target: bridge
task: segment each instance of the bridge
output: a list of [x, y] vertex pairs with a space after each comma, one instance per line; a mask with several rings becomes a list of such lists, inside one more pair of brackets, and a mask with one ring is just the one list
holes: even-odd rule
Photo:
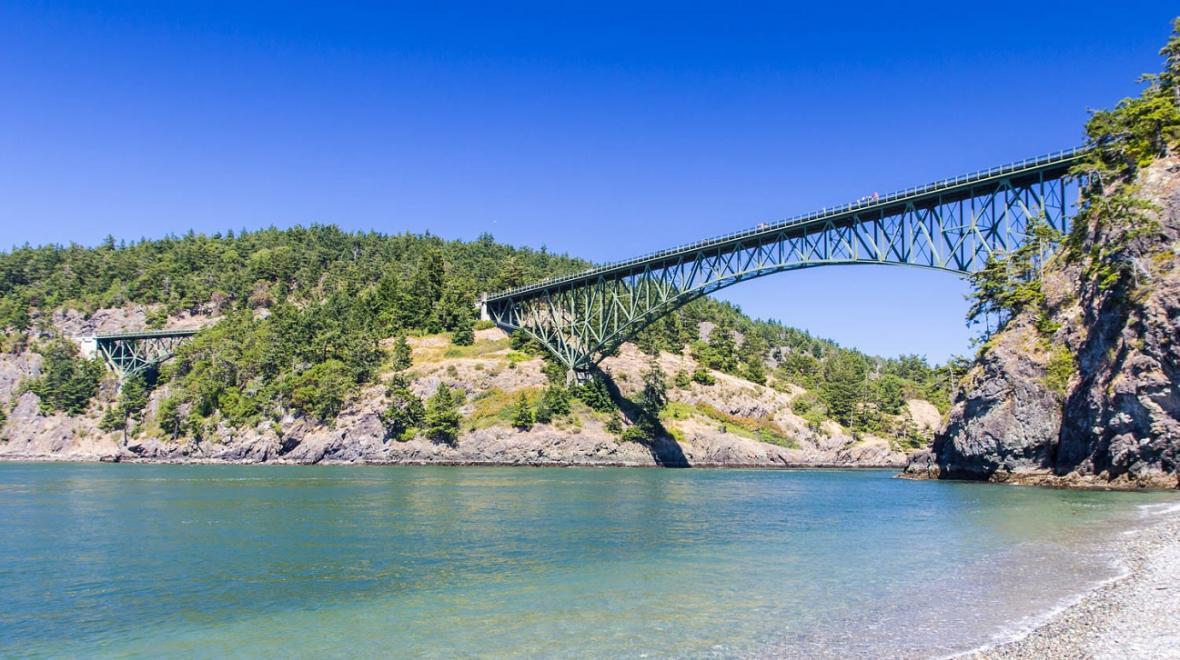
[[510, 331], [523, 331], [544, 345], [579, 379], [589, 372], [603, 357], [657, 319], [695, 299], [743, 281], [780, 272], [820, 266], [858, 264], [900, 265], [940, 270], [962, 275], [982, 269], [991, 255], [1020, 246], [1030, 219], [1039, 218], [1062, 232], [1068, 231], [1072, 205], [1079, 199], [1079, 181], [1069, 173], [1088, 151], [1084, 146], [850, 203], [619, 262], [481, 297], [481, 316]]
[[178, 346], [190, 339], [198, 331], [192, 328], [183, 330], [163, 330], [97, 335], [81, 339], [82, 353], [88, 358], [99, 355], [110, 369], [116, 373], [120, 380], [155, 367], [173, 356]]

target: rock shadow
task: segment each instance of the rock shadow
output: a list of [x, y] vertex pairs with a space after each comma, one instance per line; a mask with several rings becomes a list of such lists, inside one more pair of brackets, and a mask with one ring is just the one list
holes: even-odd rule
[[662, 424], [658, 417], [653, 417], [624, 395], [614, 381], [606, 372], [596, 366], [591, 373], [602, 381], [613, 401], [628, 421], [633, 424], [643, 423], [656, 431], [652, 437], [646, 438], [643, 443], [648, 449], [657, 465], [664, 467], [677, 467], [681, 468], [692, 467], [679, 444]]

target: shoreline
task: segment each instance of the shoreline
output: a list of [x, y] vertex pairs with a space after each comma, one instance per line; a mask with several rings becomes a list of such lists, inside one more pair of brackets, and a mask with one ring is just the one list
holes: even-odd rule
[[461, 461], [439, 460], [369, 461], [322, 460], [317, 462], [272, 460], [263, 461], [251, 460], [231, 460], [212, 458], [120, 458], [101, 457], [97, 458], [63, 457], [49, 455], [15, 456], [0, 456], [0, 464], [9, 463], [13, 464], [34, 463], [165, 465], [229, 465], [252, 466], [406, 466], [419, 467], [438, 466], [443, 467], [602, 468], [669, 469], [702, 469], [847, 470], [901, 470], [897, 464], [789, 463], [696, 463], [689, 465], [666, 465], [642, 463], [590, 461], [583, 462], [571, 461]]
[[[1141, 514], [1149, 519], [1143, 525], [1123, 532], [1115, 540], [1117, 556], [1115, 562], [1118, 574], [1069, 599], [1043, 616], [1029, 629], [1008, 640], [994, 642], [950, 657], [974, 660], [1019, 660], [1052, 657], [1081, 658], [1145, 658], [1180, 657], [1180, 503], [1146, 505]], [[1152, 511], [1153, 505], [1163, 510]]]

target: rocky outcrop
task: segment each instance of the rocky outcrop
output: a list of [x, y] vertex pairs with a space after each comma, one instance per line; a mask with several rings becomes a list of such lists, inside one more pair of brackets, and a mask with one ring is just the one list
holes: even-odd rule
[[[1162, 158], [1138, 174], [1133, 194], [1152, 205], [1150, 227], [1096, 215], [1080, 228], [1080, 245], [1051, 261], [1042, 278], [1049, 324], [1036, 328], [1037, 310], [1025, 311], [989, 340], [978, 362], [969, 373], [947, 420], [930, 450], [914, 456], [906, 469], [910, 476], [983, 479], [1064, 485], [1177, 487], [1180, 453], [1180, 158]], [[1122, 245], [1117, 256], [1129, 273], [1116, 286], [1103, 286], [1094, 274], [1090, 255]], [[1057, 328], [1046, 335], [1045, 326]]]
[[[331, 426], [291, 415], [244, 429], [219, 426], [200, 442], [162, 437], [149, 423], [161, 401], [169, 395], [167, 384], [152, 393], [146, 412], [148, 422], [140, 431], [106, 433], [98, 428], [103, 409], [116, 399], [112, 380], [106, 380], [91, 408], [82, 415], [43, 414], [36, 395], [28, 391], [17, 397], [0, 440], [0, 460], [44, 460], [269, 463], [352, 463], [785, 467], [822, 466], [855, 467], [902, 467], [907, 456], [885, 439], [868, 436], [854, 437], [833, 423], [818, 431], [790, 411], [790, 400], [802, 390], [786, 387], [781, 391], [717, 372], [715, 386], [695, 385], [669, 391], [671, 400], [691, 405], [706, 405], [720, 414], [772, 423], [793, 441], [790, 447], [760, 441], [728, 425], [698, 416], [676, 421], [677, 439], [663, 437], [644, 442], [624, 442], [607, 430], [601, 416], [586, 415], [576, 423], [540, 424], [525, 432], [498, 423], [463, 432], [453, 444], [420, 437], [404, 442], [389, 438], [380, 414], [386, 404], [383, 384], [373, 385], [358, 393]], [[482, 395], [536, 390], [546, 384], [540, 359], [510, 359], [506, 336], [499, 330], [478, 331], [476, 351], [449, 357], [450, 342], [443, 336], [415, 338], [411, 390], [426, 397], [441, 383], [467, 392], [466, 415], [474, 415]], [[626, 397], [635, 395], [650, 358], [628, 344], [603, 364]], [[39, 374], [40, 357], [32, 352], [19, 355], [0, 355], [0, 403], [15, 395], [22, 380]], [[142, 316], [134, 311], [96, 313], [100, 321], [81, 321], [72, 313], [57, 314], [64, 327], [110, 331], [127, 329], [108, 320], [126, 318], [131, 326]], [[658, 357], [666, 374], [694, 370], [697, 366], [690, 356], [665, 354]], [[919, 428], [939, 415], [927, 402], [913, 401], [907, 407]]]

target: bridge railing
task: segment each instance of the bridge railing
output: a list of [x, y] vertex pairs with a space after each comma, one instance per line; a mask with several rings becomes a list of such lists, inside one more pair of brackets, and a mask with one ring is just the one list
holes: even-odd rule
[[777, 222], [761, 224], [755, 227], [726, 234], [595, 267], [576, 274], [548, 278], [539, 282], [487, 295], [487, 301], [496, 300], [579, 280], [599, 274], [641, 264], [646, 262], [743, 238], [777, 231], [794, 226], [859, 210], [891, 205], [925, 195], [1027, 170], [1079, 160], [1081, 156], [1090, 151], [1091, 147], [1081, 146], [1026, 159], [894, 192], [871, 199], [862, 199], [839, 206], [824, 208]]
[[196, 334], [199, 329], [192, 329], [150, 330], [131, 332], [102, 334], [94, 335], [92, 339], [101, 340], [140, 339], [181, 336], [190, 336]]

